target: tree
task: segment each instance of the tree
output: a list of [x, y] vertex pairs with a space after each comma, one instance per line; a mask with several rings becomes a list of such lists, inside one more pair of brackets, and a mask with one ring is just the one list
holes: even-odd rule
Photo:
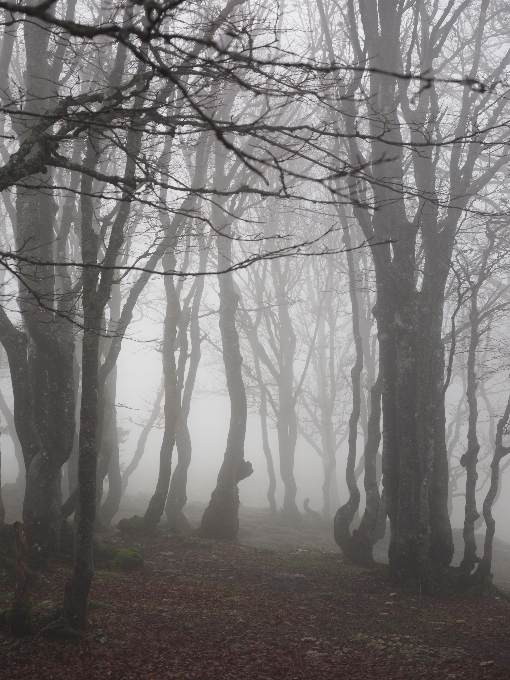
[[[445, 425], [443, 384], [445, 366], [442, 336], [444, 299], [457, 229], [464, 210], [480, 204], [483, 193], [507, 162], [503, 136], [495, 128], [507, 106], [492, 91], [510, 57], [510, 53], [494, 53], [492, 60], [483, 63], [483, 85], [473, 89], [466, 85], [454, 100], [457, 116], [447, 127], [443, 112], [448, 91], [435, 80], [415, 91], [410, 78], [395, 75], [408, 73], [419, 50], [420, 73], [432, 77], [461, 77], [470, 63], [469, 78], [475, 80], [481, 71], [480, 46], [491, 39], [490, 2], [449, 6], [444, 11], [421, 2], [408, 7], [396, 0], [377, 7], [365, 2], [349, 4], [351, 47], [362, 71], [354, 76], [352, 94], [366, 84], [369, 95], [358, 108], [354, 99], [340, 107], [345, 114], [341, 119], [349, 136], [349, 158], [365, 159], [370, 166], [369, 178], [351, 184], [354, 212], [367, 241], [371, 242], [376, 274], [380, 362], [383, 378], [383, 456], [384, 484], [391, 530], [390, 565], [394, 577], [403, 581], [411, 575], [427, 585], [429, 563], [447, 567], [454, 552], [448, 513], [448, 470], [445, 441]], [[488, 148], [500, 148], [496, 161], [488, 162]], [[355, 136], [358, 129], [366, 131], [367, 142], [363, 145]], [[364, 210], [360, 207], [370, 197], [376, 210]], [[452, 58], [441, 61], [447, 39]], [[404, 31], [408, 19], [416, 28], [409, 34]], [[468, 27], [476, 12], [476, 31]]]

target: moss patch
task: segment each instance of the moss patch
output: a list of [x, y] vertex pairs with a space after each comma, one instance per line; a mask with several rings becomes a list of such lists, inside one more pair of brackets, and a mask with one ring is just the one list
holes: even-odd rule
[[119, 568], [131, 571], [141, 568], [144, 563], [143, 557], [137, 548], [124, 548], [120, 549], [97, 542], [94, 542], [94, 561], [95, 565], [104, 568]]
[[144, 531], [143, 523], [143, 519], [140, 515], [135, 515], [130, 518], [125, 518], [119, 521], [116, 528], [124, 534], [129, 535], [141, 535]]
[[113, 566], [131, 571], [141, 568], [144, 562], [141, 554], [139, 550], [135, 548], [123, 549], [118, 550], [112, 562]]

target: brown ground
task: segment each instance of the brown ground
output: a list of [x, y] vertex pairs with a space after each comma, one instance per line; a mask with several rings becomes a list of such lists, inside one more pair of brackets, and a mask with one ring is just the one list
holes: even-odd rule
[[[148, 679], [317, 680], [336, 678], [344, 680], [373, 680], [454, 678], [508, 680], [510, 676], [510, 605], [502, 599], [456, 596], [428, 599], [389, 585], [385, 566], [371, 572], [348, 565], [333, 548], [326, 527], [306, 520], [301, 532], [274, 521], [264, 511], [242, 511], [241, 543], [235, 546], [162, 532], [143, 541], [126, 540], [125, 545], [140, 547], [146, 563], [142, 569], [132, 573], [119, 570], [98, 571], [93, 587], [89, 628], [75, 640], [47, 639], [42, 629], [44, 617], [58, 605], [70, 566], [56, 563], [43, 575], [44, 585], [33, 592], [38, 636], [19, 641], [0, 631], [0, 679]], [[1, 607], [8, 606], [10, 587], [0, 590]], [[108, 539], [118, 546], [124, 542], [119, 536]], [[263, 542], [274, 547], [266, 549], [254, 544]]]

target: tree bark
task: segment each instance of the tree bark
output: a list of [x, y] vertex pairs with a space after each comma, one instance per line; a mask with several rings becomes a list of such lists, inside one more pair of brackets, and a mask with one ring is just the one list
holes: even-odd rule
[[495, 531], [495, 521], [492, 515], [492, 508], [498, 491], [500, 470], [500, 463], [503, 457], [510, 453], [510, 447], [503, 447], [503, 436], [507, 428], [510, 417], [510, 398], [509, 396], [505, 411], [498, 423], [496, 434], [496, 446], [491, 466], [491, 480], [489, 489], [483, 504], [483, 514], [486, 526], [486, 531], [483, 556], [478, 565], [475, 575], [477, 581], [482, 581], [491, 576], [493, 549], [493, 542]]
[[349, 229], [344, 230], [344, 243], [346, 250], [349, 278], [349, 287], [352, 316], [352, 325], [355, 350], [355, 362], [351, 370], [352, 396], [352, 408], [349, 420], [348, 451], [346, 470], [346, 480], [349, 493], [349, 500], [337, 510], [334, 520], [334, 539], [348, 559], [358, 559], [357, 550], [351, 536], [350, 526], [359, 507], [360, 495], [355, 476], [355, 472], [357, 448], [358, 424], [360, 416], [361, 402], [361, 376], [363, 369], [363, 348], [359, 318], [359, 307], [355, 266]]

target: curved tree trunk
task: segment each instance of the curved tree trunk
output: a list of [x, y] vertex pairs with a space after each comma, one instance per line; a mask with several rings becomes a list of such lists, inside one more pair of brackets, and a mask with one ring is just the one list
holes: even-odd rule
[[[235, 289], [232, 272], [218, 274], [220, 294], [219, 323], [221, 334], [223, 355], [231, 412], [230, 422], [224, 459], [218, 475], [216, 487], [212, 493], [208, 507], [204, 511], [201, 522], [201, 532], [205, 537], [236, 541], [239, 527], [238, 511], [240, 503], [239, 498], [238, 483], [254, 472], [251, 464], [244, 460], [244, 445], [247, 417], [247, 406], [245, 386], [242, 375], [242, 358], [240, 350], [239, 335], [236, 326], [236, 313], [239, 302], [239, 296]], [[218, 233], [219, 270], [226, 269], [230, 264], [231, 247], [230, 234], [225, 234], [225, 238]]]
[[[215, 203], [212, 210], [213, 223], [218, 226], [217, 238], [218, 262], [218, 274], [220, 304], [219, 309], [219, 325], [221, 336], [223, 361], [224, 365], [231, 412], [227, 441], [224, 457], [210, 501], [202, 516], [200, 530], [205, 537], [235, 541], [237, 537], [239, 526], [238, 510], [240, 505], [238, 483], [253, 473], [253, 469], [250, 462], [244, 460], [244, 447], [247, 418], [247, 405], [246, 392], [242, 372], [242, 359], [239, 336], [236, 324], [236, 315], [240, 299], [235, 287], [232, 272], [227, 271], [232, 261], [232, 225], [220, 226], [224, 220], [224, 216], [219, 205]], [[216, 174], [219, 181], [224, 175], [224, 159], [221, 150], [216, 156]]]
[[[170, 484], [172, 454], [176, 438], [176, 429], [179, 418], [180, 404], [175, 356], [175, 348], [179, 319], [181, 311], [180, 304], [174, 282], [172, 277], [165, 277], [166, 307], [164, 327], [163, 350], [163, 369], [165, 385], [165, 403], [164, 407], [165, 423], [164, 435], [160, 451], [159, 472], [156, 488], [143, 519], [144, 530], [152, 531], [156, 528], [164, 512]], [[175, 257], [166, 257], [165, 268], [170, 269], [175, 269]]]
[[[367, 438], [364, 453], [364, 485], [366, 496], [366, 507], [358, 529], [354, 530], [351, 537], [349, 551], [351, 559], [358, 564], [368, 567], [375, 564], [372, 552], [374, 541], [377, 535], [378, 523], [381, 519], [380, 514], [381, 506], [377, 473], [377, 458], [381, 437], [380, 424], [381, 406], [382, 379], [380, 375], [371, 390], [371, 406], [367, 426]], [[384, 512], [384, 523], [386, 517]]]
[[123, 472], [121, 478], [121, 498], [127, 490], [129, 477], [136, 470], [141, 459], [144, 453], [148, 437], [154, 426], [159, 416], [161, 409], [161, 405], [164, 394], [164, 378], [159, 389], [150, 415], [140, 434], [133, 458]]
[[334, 519], [334, 534], [335, 540], [346, 557], [353, 559], [355, 555], [351, 539], [350, 526], [359, 507], [360, 495], [355, 476], [355, 472], [357, 445], [358, 426], [361, 404], [361, 376], [363, 368], [363, 348], [359, 320], [359, 306], [356, 287], [356, 275], [349, 231], [347, 227], [344, 231], [344, 241], [348, 266], [350, 295], [352, 314], [352, 324], [355, 349], [355, 363], [351, 370], [352, 396], [353, 397], [351, 414], [349, 420], [348, 453], [346, 469], [346, 480], [349, 493], [349, 500], [338, 509]]
[[[261, 431], [263, 450], [266, 461], [269, 480], [267, 495], [271, 517], [275, 518], [277, 515], [277, 508], [275, 496], [276, 488], [276, 478], [273, 458], [269, 442], [267, 419], [267, 399], [264, 388], [259, 381], [260, 390], [260, 404], [259, 411], [261, 427]], [[258, 359], [255, 356], [255, 360], [258, 366]], [[260, 372], [260, 365], [257, 370]]]
[[461, 464], [466, 470], [465, 515], [463, 532], [464, 544], [464, 555], [459, 567], [461, 573], [470, 574], [478, 563], [475, 535], [475, 522], [480, 517], [476, 505], [476, 483], [478, 478], [477, 465], [480, 446], [477, 435], [478, 407], [476, 393], [477, 388], [476, 365], [476, 356], [479, 338], [479, 330], [477, 302], [477, 290], [473, 290], [471, 298], [470, 322], [470, 337], [467, 362], [467, 386], [466, 395], [469, 408], [468, 431], [468, 445], [467, 450], [460, 459]]
[[496, 446], [491, 466], [491, 478], [490, 487], [483, 504], [483, 514], [486, 526], [486, 531], [483, 556], [475, 573], [476, 579], [480, 581], [491, 576], [493, 546], [493, 542], [495, 531], [495, 521], [492, 515], [492, 508], [498, 491], [500, 470], [500, 463], [503, 457], [510, 453], [510, 447], [504, 447], [502, 443], [504, 433], [510, 419], [510, 397], [509, 397], [504, 414], [498, 423], [496, 434]]

